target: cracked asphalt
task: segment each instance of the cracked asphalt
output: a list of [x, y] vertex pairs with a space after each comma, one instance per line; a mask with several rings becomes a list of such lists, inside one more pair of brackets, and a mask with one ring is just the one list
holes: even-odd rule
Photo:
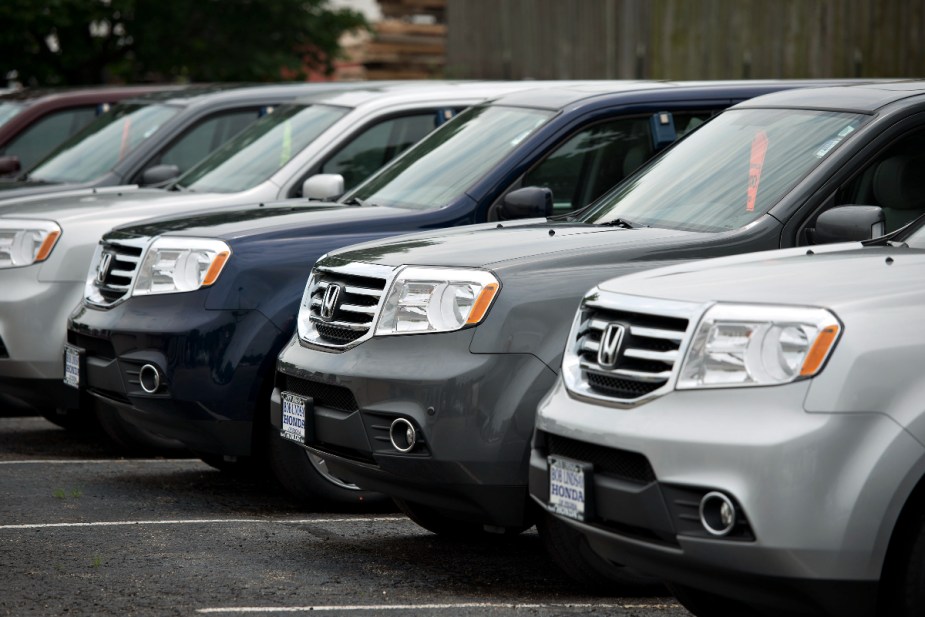
[[290, 503], [282, 492], [254, 478], [230, 476], [191, 458], [123, 458], [91, 434], [72, 434], [40, 418], [0, 412], [0, 615], [156, 616], [169, 615], [426, 615], [453, 616], [594, 615], [686, 617], [690, 615], [669, 597], [603, 597], [586, 595], [554, 568], [533, 530], [513, 539], [468, 543], [442, 539], [421, 529], [395, 511], [357, 512], [306, 511]]

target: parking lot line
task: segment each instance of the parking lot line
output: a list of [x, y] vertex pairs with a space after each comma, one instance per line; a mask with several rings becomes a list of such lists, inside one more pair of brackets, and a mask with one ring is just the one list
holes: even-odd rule
[[58, 528], [95, 527], [120, 526], [153, 525], [213, 524], [268, 523], [297, 524], [308, 524], [370, 522], [397, 521], [410, 520], [403, 516], [387, 516], [381, 517], [320, 518], [310, 519], [203, 519], [169, 520], [110, 521], [59, 523], [37, 524], [20, 524], [0, 525], [0, 530]]
[[191, 458], [167, 459], [157, 458], [155, 459], [48, 459], [18, 460], [0, 461], [0, 465], [21, 465], [44, 464], [114, 464], [137, 463], [181, 463], [193, 462], [204, 465], [200, 459]]
[[682, 609], [680, 605], [675, 603], [657, 604], [549, 603], [515, 603], [475, 602], [471, 603], [422, 604], [341, 605], [288, 607], [239, 607], [205, 608], [197, 609], [196, 613], [209, 614], [278, 613], [313, 612], [326, 611], [371, 611], [394, 610], [447, 610], [477, 608], [504, 609], [553, 609], [592, 608], [615, 609], [638, 609], [642, 608], [659, 609]]

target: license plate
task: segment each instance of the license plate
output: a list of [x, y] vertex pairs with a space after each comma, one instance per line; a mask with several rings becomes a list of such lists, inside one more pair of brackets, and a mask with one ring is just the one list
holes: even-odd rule
[[280, 433], [281, 437], [301, 444], [305, 444], [306, 430], [307, 412], [311, 407], [312, 400], [289, 392], [284, 392], [281, 394], [282, 404], [282, 427]]
[[65, 344], [64, 353], [64, 383], [69, 386], [79, 389], [81, 378], [81, 355], [83, 350], [69, 344]]
[[554, 513], [581, 521], [588, 519], [589, 489], [592, 470], [592, 464], [550, 456], [548, 460], [549, 468], [549, 509]]

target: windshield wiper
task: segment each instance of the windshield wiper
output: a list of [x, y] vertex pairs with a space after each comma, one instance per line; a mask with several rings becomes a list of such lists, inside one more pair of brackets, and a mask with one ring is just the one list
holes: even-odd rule
[[597, 223], [597, 225], [602, 226], [611, 226], [618, 227], [626, 229], [633, 229], [640, 225], [632, 223], [625, 219], [621, 218], [617, 218], [601, 223]]
[[366, 202], [354, 196], [340, 203], [345, 205], [356, 206], [365, 206]]

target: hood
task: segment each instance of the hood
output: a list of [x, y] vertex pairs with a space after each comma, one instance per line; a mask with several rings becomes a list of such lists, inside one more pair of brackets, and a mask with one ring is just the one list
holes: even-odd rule
[[871, 302], [883, 304], [887, 298], [920, 292], [915, 283], [925, 275], [925, 250], [902, 247], [861, 247], [853, 243], [847, 244], [754, 253], [741, 256], [694, 262], [644, 272], [606, 281], [598, 286], [603, 290], [625, 294], [695, 302], [723, 301], [745, 303], [786, 304], [827, 307], [836, 310], [840, 307]]
[[[282, 231], [287, 231], [294, 235], [317, 235], [329, 227], [337, 227], [336, 233], [350, 233], [369, 230], [372, 226], [407, 217], [414, 211], [374, 206], [351, 206], [329, 202], [310, 202], [303, 199], [296, 199], [276, 203], [244, 206], [231, 209], [214, 210], [150, 219], [116, 228], [113, 233], [149, 237], [166, 234], [183, 236], [216, 238], [225, 240], [273, 234]], [[355, 228], [344, 228], [354, 222]]]
[[588, 253], [618, 245], [621, 249], [634, 246], [647, 247], [664, 243], [676, 244], [686, 238], [695, 238], [710, 234], [655, 228], [628, 229], [573, 223], [532, 223], [479, 225], [404, 236], [395, 239], [362, 244], [331, 253], [330, 259], [346, 262], [357, 261], [391, 266], [414, 265], [473, 267], [496, 267], [518, 260], [545, 260], [554, 261], [564, 254], [577, 251]]
[[153, 207], [153, 202], [158, 202], [158, 206], [177, 207], [183, 206], [193, 210], [200, 205], [204, 207], [228, 198], [220, 194], [199, 194], [184, 192], [173, 192], [157, 189], [144, 189], [133, 186], [123, 186], [104, 189], [87, 189], [37, 196], [32, 198], [0, 201], [0, 216], [10, 218], [33, 218], [54, 220], [60, 223], [88, 218], [104, 219], [108, 210], [118, 214], [122, 221], [126, 217], [146, 218], [158, 213]]

